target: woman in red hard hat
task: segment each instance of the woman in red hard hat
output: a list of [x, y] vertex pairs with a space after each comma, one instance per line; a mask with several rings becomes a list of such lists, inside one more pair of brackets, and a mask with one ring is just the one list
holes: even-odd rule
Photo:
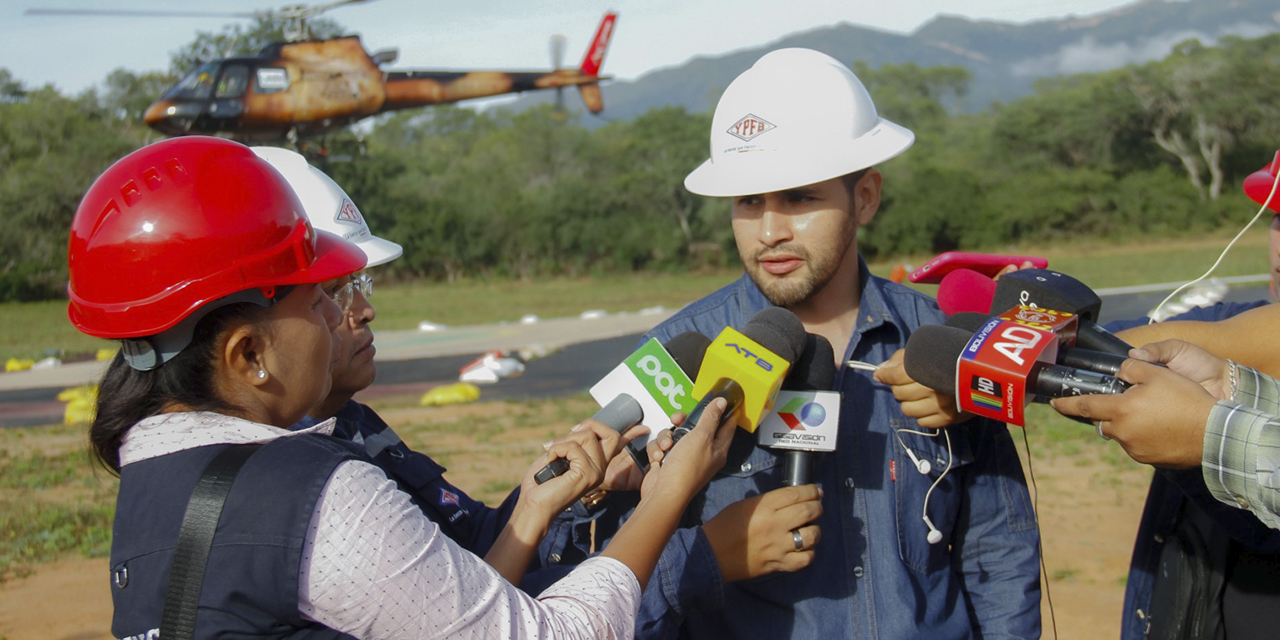
[[[631, 637], [641, 591], [688, 501], [723, 463], [734, 426], [717, 425], [722, 404], [708, 411], [696, 429], [646, 477], [636, 525], [625, 525], [608, 548], [532, 600], [445, 536], [357, 446], [330, 437], [332, 419], [298, 432], [286, 430], [327, 394], [342, 312], [318, 284], [353, 273], [365, 266], [365, 254], [345, 240], [311, 228], [292, 189], [274, 169], [241, 144], [215, 138], [181, 137], [132, 152], [104, 172], [87, 192], [73, 220], [69, 249], [69, 317], [86, 334], [122, 341], [103, 378], [90, 438], [99, 460], [121, 476], [111, 555], [111, 586], [115, 608], [112, 630], [117, 637], [401, 638], [406, 637]], [[598, 483], [620, 440], [602, 425], [586, 423], [594, 437], [572, 436], [556, 443], [536, 467], [563, 456], [572, 464], [567, 473], [531, 490], [537, 500], [567, 505]], [[546, 529], [502, 532], [526, 545], [535, 544]]]

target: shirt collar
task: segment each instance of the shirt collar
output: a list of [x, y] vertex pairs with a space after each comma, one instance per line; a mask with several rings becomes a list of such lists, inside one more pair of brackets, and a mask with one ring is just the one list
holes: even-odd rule
[[213, 412], [177, 412], [154, 415], [141, 420], [126, 432], [121, 442], [119, 453], [121, 466], [193, 448], [212, 445], [265, 443], [281, 437], [291, 437], [303, 434], [332, 435], [335, 420], [331, 418], [307, 428], [293, 431]]
[[[871, 276], [870, 271], [863, 257], [858, 254], [860, 298], [859, 312], [854, 331], [856, 337], [887, 324], [896, 328], [902, 334], [899, 317], [885, 295], [883, 280]], [[743, 323], [765, 308], [773, 306], [755, 284], [745, 271], [736, 284], [739, 294], [739, 312]], [[854, 346], [860, 341], [856, 339], [851, 341]]]

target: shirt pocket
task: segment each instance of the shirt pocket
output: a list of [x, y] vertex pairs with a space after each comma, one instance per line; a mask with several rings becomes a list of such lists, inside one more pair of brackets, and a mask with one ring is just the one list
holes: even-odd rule
[[695, 501], [689, 512], [698, 515], [698, 521], [690, 524], [701, 524], [717, 514], [726, 507], [745, 498], [762, 494], [781, 487], [779, 457], [770, 449], [757, 446], [757, 435], [740, 430], [735, 436], [727, 455], [725, 464]]
[[[914, 572], [925, 574], [950, 569], [950, 548], [964, 496], [964, 479], [974, 458], [963, 428], [950, 428], [950, 453], [946, 435], [940, 430], [935, 438], [907, 432], [931, 433], [915, 424], [914, 420], [892, 420], [893, 469], [898, 543], [901, 561]], [[927, 540], [931, 530], [924, 520], [926, 501], [928, 518], [943, 536], [939, 542], [932, 544]], [[916, 461], [928, 462], [928, 473], [922, 473]], [[907, 452], [908, 447], [915, 460]]]

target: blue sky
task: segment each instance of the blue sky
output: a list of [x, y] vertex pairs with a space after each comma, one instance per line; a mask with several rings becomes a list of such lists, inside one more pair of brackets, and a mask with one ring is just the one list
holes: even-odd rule
[[[940, 13], [1009, 22], [1090, 15], [1128, 4], [1134, 0], [874, 0], [541, 0], [490, 0], [476, 3], [439, 0], [373, 0], [332, 10], [327, 15], [362, 37], [367, 50], [397, 47], [401, 56], [392, 68], [503, 68], [528, 69], [549, 67], [548, 39], [553, 33], [567, 36], [566, 63], [579, 61], [602, 14], [611, 8], [621, 15], [603, 71], [621, 79], [633, 79], [655, 69], [677, 65], [697, 55], [713, 55], [764, 44], [794, 32], [843, 21], [892, 32], [909, 33]], [[256, 11], [285, 5], [265, 0], [0, 0], [0, 65], [29, 87], [51, 83], [65, 93], [76, 93], [101, 81], [111, 70], [121, 67], [135, 71], [166, 69], [170, 52], [193, 40], [198, 31], [219, 31], [228, 18], [125, 18], [24, 16], [22, 11], [30, 7], [139, 10]]]

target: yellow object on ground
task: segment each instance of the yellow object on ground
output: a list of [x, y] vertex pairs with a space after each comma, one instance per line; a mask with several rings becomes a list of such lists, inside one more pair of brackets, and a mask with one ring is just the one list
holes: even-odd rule
[[58, 400], [67, 403], [64, 413], [64, 425], [70, 425], [90, 423], [95, 418], [98, 388], [97, 384], [93, 384], [65, 389], [56, 396]]
[[477, 400], [480, 395], [480, 388], [472, 383], [461, 382], [435, 387], [424, 394], [420, 400], [420, 406], [437, 406], [471, 402]]
[[108, 360], [114, 357], [118, 350], [118, 348], [103, 348], [96, 351], [96, 360], [99, 361]]
[[6, 361], [5, 368], [6, 372], [22, 371], [30, 369], [34, 365], [35, 361], [34, 359], [26, 359], [10, 358]]

